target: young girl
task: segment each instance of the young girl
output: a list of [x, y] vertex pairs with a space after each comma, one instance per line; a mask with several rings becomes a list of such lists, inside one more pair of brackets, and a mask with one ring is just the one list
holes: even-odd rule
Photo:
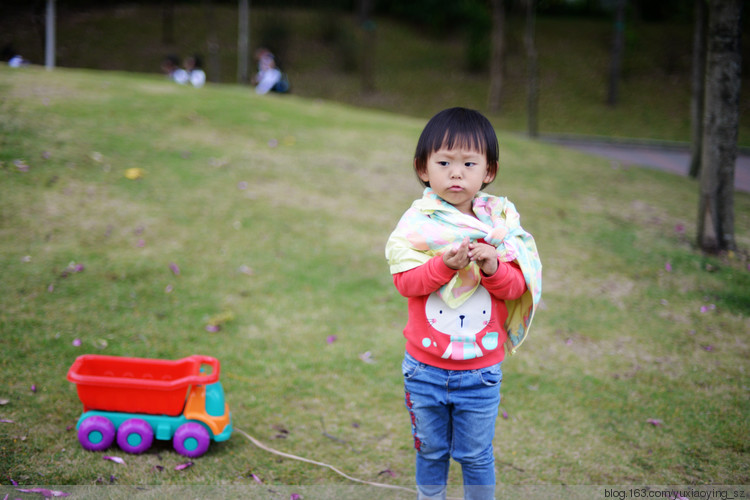
[[411, 418], [416, 454], [416, 480], [420, 499], [445, 499], [450, 457], [462, 465], [465, 499], [494, 499], [495, 475], [492, 443], [500, 398], [501, 367], [506, 347], [513, 353], [526, 335], [541, 294], [541, 265], [533, 238], [521, 228], [517, 211], [507, 199], [488, 195], [481, 191], [497, 177], [499, 141], [489, 121], [476, 111], [456, 107], [438, 113], [427, 124], [418, 141], [414, 162], [415, 172], [425, 188], [422, 196], [405, 212], [389, 239], [385, 251], [397, 290], [408, 299], [408, 321], [404, 330], [406, 352], [402, 367], [405, 383], [405, 401]]

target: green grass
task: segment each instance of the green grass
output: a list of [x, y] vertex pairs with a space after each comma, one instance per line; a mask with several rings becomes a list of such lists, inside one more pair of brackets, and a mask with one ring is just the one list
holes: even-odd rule
[[[113, 482], [122, 485], [255, 485], [253, 473], [266, 484], [345, 488], [351, 484], [329, 470], [267, 454], [236, 433], [181, 473], [172, 468], [186, 460], [162, 445], [119, 466], [79, 447], [72, 427], [81, 411], [74, 387], [64, 376], [77, 355], [91, 353], [176, 359], [196, 352], [217, 357], [235, 425], [279, 450], [329, 463], [360, 479], [410, 486], [413, 480], [413, 453], [400, 373], [406, 304], [393, 287], [382, 249], [401, 213], [421, 191], [410, 167], [413, 148], [425, 120], [293, 96], [257, 96], [231, 84], [198, 90], [173, 85], [155, 76], [76, 70], [0, 69], [0, 326], [1, 418], [14, 421], [0, 424], [0, 483], [90, 485]], [[510, 197], [522, 213], [524, 227], [535, 235], [545, 267], [544, 303], [524, 348], [504, 364], [503, 407], [509, 419], [499, 419], [496, 447], [498, 482], [507, 485], [569, 484], [750, 484], [748, 375], [750, 195], [735, 193], [736, 236], [741, 252], [716, 257], [702, 256], [693, 246], [698, 187], [692, 180], [646, 169], [612, 167], [608, 161], [503, 133], [501, 175], [488, 191]], [[146, 172], [141, 180], [127, 180], [125, 170], [138, 167]], [[207, 333], [206, 323], [223, 321], [220, 332]], [[83, 272], [65, 273], [71, 262], [83, 264]], [[460, 484], [458, 467], [453, 468], [452, 483]], [[373, 363], [360, 359], [368, 351]]]

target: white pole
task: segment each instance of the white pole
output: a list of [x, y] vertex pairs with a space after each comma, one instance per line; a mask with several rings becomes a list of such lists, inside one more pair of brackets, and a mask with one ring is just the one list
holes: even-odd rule
[[46, 29], [45, 52], [45, 66], [47, 70], [52, 70], [55, 65], [55, 0], [47, 0], [46, 19]]

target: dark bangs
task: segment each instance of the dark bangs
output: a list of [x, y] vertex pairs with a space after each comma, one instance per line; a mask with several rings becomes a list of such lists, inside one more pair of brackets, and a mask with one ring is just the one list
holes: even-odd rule
[[489, 171], [496, 174], [499, 157], [499, 146], [496, 134], [490, 122], [479, 112], [464, 108], [457, 107], [444, 110], [433, 117], [426, 125], [418, 141], [415, 153], [415, 168], [418, 174], [426, 169], [427, 160], [430, 155], [444, 147], [450, 150], [461, 147], [481, 152], [486, 156]]

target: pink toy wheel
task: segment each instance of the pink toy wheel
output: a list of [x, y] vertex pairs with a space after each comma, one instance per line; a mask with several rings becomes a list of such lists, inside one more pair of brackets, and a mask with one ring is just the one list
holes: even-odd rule
[[181, 454], [188, 457], [197, 457], [202, 455], [207, 451], [210, 444], [210, 437], [209, 433], [203, 425], [193, 422], [187, 422], [178, 428], [173, 438], [173, 446], [176, 451]]
[[152, 428], [145, 420], [134, 418], [122, 423], [117, 431], [117, 444], [123, 450], [129, 453], [139, 454], [149, 449], [152, 444], [154, 436]]
[[81, 423], [78, 430], [78, 439], [83, 448], [92, 451], [101, 451], [108, 448], [114, 440], [115, 436], [115, 428], [113, 423], [105, 417], [99, 416], [90, 416]]

